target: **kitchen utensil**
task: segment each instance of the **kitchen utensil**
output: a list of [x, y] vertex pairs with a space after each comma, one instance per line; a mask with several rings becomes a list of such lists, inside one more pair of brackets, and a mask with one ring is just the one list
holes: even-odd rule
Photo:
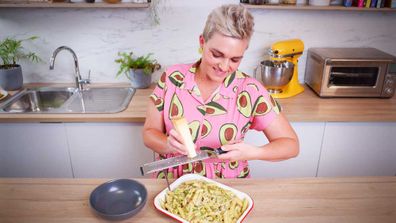
[[9, 93], [0, 87], [0, 100], [5, 99], [3, 98], [7, 98], [6, 97], [8, 94]]
[[140, 167], [141, 173], [143, 175], [151, 173], [156, 172], [176, 166], [203, 160], [210, 158], [213, 153], [216, 155], [222, 154], [227, 152], [221, 149], [222, 148], [218, 148], [212, 151], [202, 151], [197, 154], [197, 156], [190, 158], [186, 155], [177, 156], [152, 162], [151, 163], [147, 163]]
[[270, 93], [278, 93], [282, 91], [282, 88], [286, 86], [290, 81], [292, 77], [293, 71], [294, 66], [293, 63], [285, 61], [281, 62], [277, 61], [265, 60], [260, 63], [260, 72], [262, 81], [264, 85]]
[[[173, 182], [171, 185], [172, 190], [175, 190], [181, 183], [192, 180], [202, 180], [207, 182], [212, 183], [219, 187], [230, 191], [235, 194], [238, 198], [243, 199], [247, 199], [248, 203], [248, 206], [237, 221], [237, 223], [239, 223], [243, 221], [252, 209], [254, 205], [254, 203], [251, 197], [245, 193], [242, 192], [230, 187], [215, 181], [202, 176], [197, 174], [185, 174]], [[156, 209], [165, 214], [175, 219], [180, 222], [187, 223], [189, 222], [179, 216], [176, 215], [161, 207], [161, 204], [164, 200], [167, 194], [168, 190], [166, 187], [165, 189], [158, 194], [154, 199], [154, 205]]]
[[[267, 66], [268, 70], [268, 76], [272, 73], [276, 77], [269, 77], [266, 81], [270, 80], [270, 88], [272, 87], [272, 91], [270, 90], [271, 96], [275, 98], [286, 98], [294, 96], [304, 91], [303, 86], [299, 83], [298, 78], [298, 59], [302, 54], [304, 50], [304, 44], [301, 40], [297, 39], [291, 39], [273, 43], [268, 52], [270, 59], [274, 64], [273, 66]], [[285, 83], [288, 78], [287, 72], [291, 72], [292, 69], [292, 74], [291, 78], [289, 82], [285, 84]], [[281, 68], [284, 64], [284, 68], [291, 68], [289, 69], [276, 69]], [[286, 65], [286, 64], [291, 63], [295, 66]], [[277, 68], [275, 65], [282, 65]], [[257, 71], [256, 73], [256, 79], [257, 77]]]
[[168, 177], [168, 169], [164, 169], [163, 171], [166, 181], [168, 190], [171, 191], [170, 186], [170, 185]]
[[144, 185], [135, 180], [127, 179], [119, 179], [107, 182], [100, 185], [91, 193], [90, 198], [90, 204], [93, 210], [99, 215], [107, 219], [112, 220], [120, 220], [128, 218], [134, 215], [140, 211], [144, 206], [147, 200], [147, 191]]

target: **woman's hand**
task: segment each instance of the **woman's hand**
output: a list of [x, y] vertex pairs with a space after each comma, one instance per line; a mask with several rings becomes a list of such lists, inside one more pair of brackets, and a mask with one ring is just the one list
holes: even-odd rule
[[179, 153], [185, 155], [187, 155], [187, 148], [183, 143], [182, 137], [181, 136], [175, 129], [171, 129], [167, 138], [167, 146], [169, 150], [169, 153]]
[[222, 150], [227, 151], [227, 153], [222, 154], [218, 156], [219, 159], [230, 160], [230, 161], [247, 160], [257, 159], [257, 155], [259, 148], [249, 144], [244, 143], [242, 140], [235, 140], [237, 141], [233, 141], [226, 145], [221, 146]]

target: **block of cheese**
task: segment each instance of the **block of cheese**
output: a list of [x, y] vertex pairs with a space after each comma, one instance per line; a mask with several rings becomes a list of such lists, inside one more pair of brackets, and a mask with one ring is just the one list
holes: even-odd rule
[[188, 125], [188, 124], [185, 118], [183, 117], [175, 117], [177, 118], [173, 118], [172, 121], [173, 125], [177, 132], [181, 135], [183, 142], [184, 146], [185, 144], [187, 148], [187, 155], [190, 159], [198, 155], [197, 154], [195, 150], [195, 146], [192, 139]]

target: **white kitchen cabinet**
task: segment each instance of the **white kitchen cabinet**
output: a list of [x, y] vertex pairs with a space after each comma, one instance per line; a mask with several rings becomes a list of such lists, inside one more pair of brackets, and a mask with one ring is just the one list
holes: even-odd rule
[[143, 123], [65, 123], [72, 162], [74, 177], [79, 178], [122, 178], [141, 177], [139, 168], [142, 164], [153, 161], [153, 152], [145, 147], [143, 143], [141, 131], [143, 127]]
[[378, 176], [382, 175], [387, 176], [396, 174], [396, 123], [393, 122], [389, 123], [384, 122], [380, 123], [371, 122], [369, 123], [328, 123], [326, 124], [318, 172], [318, 176], [322, 177], [345, 176]]
[[[298, 136], [300, 141], [300, 152], [298, 156], [288, 160], [276, 162], [272, 162], [257, 160], [249, 162], [251, 170], [251, 176], [254, 178], [275, 178], [298, 177], [316, 177], [317, 168], [324, 129], [324, 123], [320, 122], [300, 122], [298, 123], [291, 123]], [[267, 139], [262, 132], [253, 131], [249, 131], [245, 138], [246, 142], [256, 145], [262, 145], [268, 143]]]
[[[143, 164], [153, 160], [153, 152], [145, 147], [141, 137], [142, 123], [0, 123], [0, 177], [52, 177], [101, 178], [129, 178], [141, 177], [139, 167]], [[391, 175], [396, 175], [396, 123], [379, 122], [361, 123], [349, 123], [300, 122], [292, 124], [300, 139], [300, 154], [295, 158], [281, 162], [250, 161], [252, 177], [257, 178], [263, 177], [272, 178], [297, 177], [306, 177]], [[248, 131], [245, 141], [259, 146], [268, 142], [261, 132]]]
[[68, 150], [65, 130], [63, 124], [59, 123], [50, 123], [46, 124], [36, 123], [0, 123], [0, 177], [72, 177], [72, 169], [70, 163], [70, 158]]

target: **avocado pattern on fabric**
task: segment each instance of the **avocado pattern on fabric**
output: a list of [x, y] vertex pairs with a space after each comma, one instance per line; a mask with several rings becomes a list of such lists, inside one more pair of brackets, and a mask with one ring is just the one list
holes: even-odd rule
[[[163, 117], [165, 125], [166, 135], [173, 127], [170, 120], [175, 117], [185, 117], [189, 124], [190, 132], [198, 150], [210, 151], [214, 148], [218, 148], [234, 140], [242, 140], [249, 129], [253, 129], [259, 131], [263, 131], [279, 113], [279, 105], [268, 93], [262, 84], [255, 79], [238, 70], [228, 75], [220, 86], [211, 96], [208, 100], [204, 101], [202, 97], [199, 89], [194, 79], [196, 68], [201, 61], [191, 64], [180, 64], [169, 67], [161, 76], [150, 98]], [[222, 160], [212, 157], [213, 158], [192, 164], [188, 164], [168, 169], [169, 178], [177, 178], [187, 173], [197, 173], [210, 178], [243, 178], [251, 176], [247, 160], [232, 161]], [[179, 154], [166, 154], [158, 157], [158, 159], [169, 158]], [[155, 176], [163, 179], [164, 173], [160, 172]]]

